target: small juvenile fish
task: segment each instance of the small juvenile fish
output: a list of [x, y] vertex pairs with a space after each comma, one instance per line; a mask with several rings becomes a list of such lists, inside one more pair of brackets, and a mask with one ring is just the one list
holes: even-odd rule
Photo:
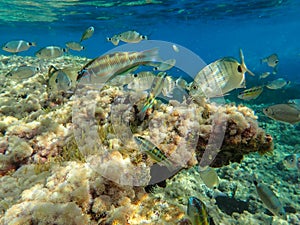
[[103, 78], [104, 82], [112, 79], [116, 76], [136, 69], [140, 65], [147, 64], [154, 61], [159, 61], [158, 50], [159, 49], [155, 48], [153, 49], [147, 50], [140, 52], [117, 52], [104, 55], [96, 58], [92, 60], [83, 67], [78, 73], [77, 81], [83, 77], [93, 76]]
[[138, 115], [139, 119], [142, 120], [144, 119], [147, 109], [152, 108], [157, 96], [162, 92], [163, 86], [167, 75], [165, 72], [161, 72], [154, 78], [151, 89], [146, 101]]
[[63, 48], [61, 48], [57, 46], [48, 46], [41, 49], [35, 53], [35, 56], [41, 59], [52, 59], [60, 57], [66, 52], [67, 52], [67, 50]]
[[24, 66], [17, 67], [13, 68], [10, 72], [5, 75], [7, 77], [13, 79], [26, 79], [33, 76], [38, 72], [40, 71], [40, 69], [39, 67], [29, 66], [24, 65]]
[[278, 55], [275, 53], [270, 55], [269, 56], [262, 59], [261, 58], [261, 63], [266, 63], [269, 65], [267, 66], [273, 67], [273, 68], [277, 66], [279, 62]]
[[300, 111], [295, 105], [291, 104], [275, 104], [277, 105], [273, 105], [264, 109], [263, 108], [263, 113], [270, 118], [280, 121], [285, 122], [292, 124], [296, 124], [296, 123], [300, 122]]
[[258, 87], [253, 87], [249, 89], [247, 89], [239, 93], [238, 98], [241, 99], [248, 101], [251, 100], [258, 98], [263, 91], [263, 86], [256, 86]]
[[167, 60], [162, 62], [157, 65], [153, 64], [154, 65], [156, 66], [153, 69], [153, 70], [158, 71], [165, 71], [170, 69], [175, 66], [176, 60], [174, 59], [169, 59]]
[[292, 154], [287, 156], [286, 156], [283, 161], [283, 164], [289, 169], [298, 169], [296, 170], [300, 171], [300, 154]]
[[188, 90], [188, 84], [186, 80], [181, 77], [180, 77], [176, 79], [175, 83], [177, 87], [183, 89], [184, 90]]
[[69, 77], [63, 70], [55, 68], [54, 66], [50, 66], [49, 69], [48, 73], [49, 79], [48, 84], [50, 89], [55, 92], [58, 91], [67, 92], [71, 87], [72, 83], [70, 78]]
[[156, 162], [164, 164], [171, 172], [172, 170], [173, 165], [172, 163], [162, 151], [154, 144], [150, 141], [146, 139], [141, 136], [134, 136], [134, 139], [137, 144], [141, 149], [142, 152], [145, 152]]
[[205, 204], [199, 199], [196, 197], [189, 197], [188, 201], [187, 210], [187, 214], [189, 218], [192, 223], [192, 225], [209, 225], [209, 217], [206, 208]]
[[265, 72], [261, 74], [259, 78], [259, 79], [263, 79], [268, 77], [271, 73], [269, 72]]
[[92, 26], [88, 28], [83, 32], [83, 33], [80, 40], [80, 44], [83, 40], [87, 40], [88, 39], [93, 35], [94, 31], [94, 27]]
[[242, 50], [240, 48], [240, 54], [241, 64], [235, 59], [230, 57], [226, 57], [218, 60], [206, 66], [197, 74], [192, 83], [190, 89], [190, 95], [195, 99], [201, 97], [205, 97], [209, 98], [221, 96], [229, 92], [234, 89], [239, 88], [245, 87], [245, 72], [247, 72], [254, 76], [252, 72], [248, 70], [245, 64]]
[[283, 207], [280, 201], [269, 187], [262, 183], [258, 183], [257, 180], [254, 180], [254, 184], [256, 188], [258, 195], [264, 204], [273, 214], [278, 216], [284, 218], [286, 217], [284, 208]]
[[30, 47], [35, 46], [36, 46], [36, 43], [34, 42], [29, 42], [22, 40], [18, 40], [16, 41], [12, 41], [8, 42], [2, 46], [2, 49], [5, 51], [12, 53], [16, 53], [28, 50]]
[[199, 173], [202, 180], [207, 187], [212, 189], [216, 189], [219, 185], [219, 178], [214, 168], [209, 167], [204, 170], [200, 170], [199, 168]]
[[155, 74], [150, 71], [144, 71], [130, 75], [132, 76], [132, 81], [128, 83], [127, 88], [131, 90], [140, 91], [144, 91], [150, 89], [152, 85], [153, 81], [156, 76]]
[[67, 42], [66, 45], [66, 47], [72, 50], [76, 51], [80, 51], [84, 50], [84, 45], [83, 47], [80, 43], [76, 42]]
[[274, 90], [280, 89], [289, 84], [291, 82], [287, 82], [285, 79], [281, 78], [279, 78], [277, 79], [272, 81], [265, 86], [268, 88]]
[[288, 102], [288, 104], [292, 104], [290, 105], [298, 109], [299, 111], [300, 109], [300, 99], [290, 99]]
[[117, 38], [122, 41], [128, 43], [137, 43], [143, 40], [147, 40], [148, 38], [147, 36], [143, 35], [142, 35], [136, 31], [132, 30], [131, 30], [129, 31], [128, 31], [118, 34]]
[[117, 45], [118, 45], [120, 40], [117, 38], [117, 35], [114, 35], [114, 36], [110, 38], [108, 37], [106, 38], [107, 40], [108, 41], [112, 43], [112, 44], [116, 46]]

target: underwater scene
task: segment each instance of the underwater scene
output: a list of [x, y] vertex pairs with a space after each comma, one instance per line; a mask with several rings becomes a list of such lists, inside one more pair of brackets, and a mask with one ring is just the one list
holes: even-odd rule
[[227, 0], [139, 0], [135, 1], [71, 0], [24, 1], [4, 0], [0, 2], [1, 53], [0, 62], [0, 224], [7, 225], [283, 225], [300, 225], [300, 0], [257, 0], [249, 1]]

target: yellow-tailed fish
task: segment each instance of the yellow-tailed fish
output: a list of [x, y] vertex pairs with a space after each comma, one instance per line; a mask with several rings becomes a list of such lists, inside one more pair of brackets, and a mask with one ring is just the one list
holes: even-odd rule
[[254, 181], [253, 181], [257, 191], [258, 195], [264, 204], [268, 209], [270, 211], [275, 215], [280, 216], [278, 217], [284, 218], [286, 217], [284, 208], [283, 207], [280, 201], [271, 189], [266, 185], [262, 183], [259, 183], [255, 178]]
[[208, 98], [222, 96], [227, 93], [237, 88], [241, 88], [245, 87], [245, 71], [254, 76], [252, 72], [248, 70], [245, 64], [242, 50], [240, 48], [240, 54], [241, 64], [235, 59], [230, 57], [226, 57], [218, 60], [204, 67], [196, 76], [190, 87], [190, 95], [195, 99], [206, 97]]
[[108, 41], [112, 43], [112, 44], [116, 46], [117, 45], [118, 45], [120, 40], [118, 39], [117, 35], [114, 35], [114, 36], [110, 38], [108, 37], [106, 38], [107, 40]]
[[141, 151], [146, 153], [148, 155], [156, 162], [161, 163], [165, 166], [171, 171], [173, 170], [173, 165], [172, 163], [162, 151], [154, 144], [150, 141], [146, 139], [141, 136], [134, 136], [134, 139], [137, 144], [140, 148]]
[[143, 40], [148, 40], [147, 36], [143, 35], [142, 35], [136, 31], [132, 30], [124, 32], [123, 32], [117, 35], [117, 39], [118, 39], [124, 42], [129, 43], [138, 43]]
[[203, 169], [199, 167], [199, 173], [202, 180], [204, 184], [208, 187], [212, 189], [216, 189], [219, 185], [219, 178], [214, 168], [208, 167], [204, 169]]
[[269, 72], [265, 72], [261, 74], [259, 78], [259, 79], [263, 79], [268, 77], [271, 73]]
[[299, 122], [300, 122], [300, 110], [295, 105], [291, 104], [276, 104], [263, 109], [264, 114], [269, 117], [275, 120], [276, 120], [289, 123], [291, 124], [295, 124]]
[[35, 46], [36, 46], [36, 43], [34, 42], [29, 42], [22, 40], [18, 40], [16, 41], [12, 41], [5, 43], [2, 47], [3, 50], [12, 53], [16, 53], [28, 50], [30, 47]]
[[41, 49], [35, 53], [35, 56], [41, 59], [52, 59], [57, 58], [63, 56], [64, 53], [68, 51], [67, 50], [63, 48], [56, 46], [48, 46]]
[[83, 33], [81, 37], [80, 42], [84, 41], [82, 40], [87, 40], [88, 39], [93, 35], [94, 31], [94, 27], [92, 26], [88, 28], [83, 32]]
[[5, 77], [13, 79], [26, 79], [33, 76], [38, 72], [40, 71], [40, 67], [30, 66], [23, 65], [25, 66], [21, 66], [13, 68], [10, 72], [5, 75]]
[[117, 52], [104, 55], [96, 58], [91, 61], [83, 67], [78, 73], [77, 81], [78, 80], [83, 77], [96, 76], [94, 77], [102, 78], [105, 82], [113, 78], [117, 75], [123, 74], [137, 68], [140, 65], [146, 64], [155, 61], [160, 61], [158, 54], [158, 47], [153, 49], [147, 50], [140, 52]]
[[187, 210], [187, 214], [189, 218], [192, 223], [192, 225], [209, 225], [209, 217], [206, 208], [205, 204], [199, 199], [196, 197], [189, 197], [188, 201]]
[[68, 92], [72, 86], [72, 82], [70, 78], [63, 70], [55, 68], [54, 66], [50, 66], [48, 72], [49, 79], [48, 82], [48, 87], [54, 92]]
[[272, 81], [267, 84], [266, 87], [270, 89], [275, 90], [280, 89], [289, 84], [291, 82], [289, 82], [282, 78], [278, 78], [278, 79]]
[[238, 94], [238, 98], [241, 99], [248, 101], [251, 100], [258, 98], [263, 91], [263, 86], [255, 86], [257, 87], [253, 87], [249, 89], [247, 89], [243, 91]]
[[274, 54], [272, 54], [262, 59], [261, 58], [261, 63], [267, 63], [268, 66], [273, 67], [273, 68], [277, 66], [279, 62], [278, 56], [275, 52]]
[[286, 156], [283, 160], [283, 164], [284, 164], [286, 168], [291, 169], [295, 169], [299, 171], [300, 171], [300, 153], [298, 154], [293, 154]]
[[146, 101], [138, 115], [139, 119], [142, 120], [144, 119], [147, 109], [152, 108], [157, 96], [161, 93], [163, 88], [164, 82], [165, 79], [167, 74], [164, 72], [160, 72], [155, 78], [153, 81], [151, 89]]
[[84, 50], [84, 46], [77, 42], [66, 42], [66, 47], [72, 50], [76, 51], [80, 51]]

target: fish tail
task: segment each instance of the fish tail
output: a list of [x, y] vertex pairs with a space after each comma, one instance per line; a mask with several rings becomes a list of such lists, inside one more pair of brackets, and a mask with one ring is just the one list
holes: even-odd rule
[[141, 53], [142, 57], [146, 60], [144, 61], [153, 62], [160, 62], [162, 61], [159, 56], [159, 48], [155, 48], [147, 50], [146, 50], [142, 52]]

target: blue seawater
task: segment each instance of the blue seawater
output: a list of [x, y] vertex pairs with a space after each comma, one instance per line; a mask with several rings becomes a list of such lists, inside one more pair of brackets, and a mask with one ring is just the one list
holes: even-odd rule
[[[246, 82], [247, 88], [265, 83], [274, 79], [283, 78], [291, 82], [290, 87], [275, 92], [267, 90], [254, 102], [260, 110], [259, 104], [283, 103], [290, 99], [300, 98], [300, 0], [294, 0], [197, 0], [141, 0], [131, 1], [125, 0], [121, 1], [117, 0], [106, 1], [96, 0], [49, 0], [45, 1], [37, 0], [26, 1], [14, 0], [1, 0], [0, 5], [0, 45], [12, 40], [18, 40], [22, 39], [31, 42], [36, 42], [37, 46], [17, 55], [24, 56], [33, 56], [36, 51], [44, 46], [54, 45], [65, 47], [65, 43], [69, 41], [79, 41], [84, 30], [91, 26], [95, 27], [95, 34], [89, 39], [84, 41], [85, 50], [80, 52], [71, 51], [73, 55], [91, 58], [99, 56], [115, 47], [105, 39], [126, 30], [135, 30], [148, 36], [150, 40], [158, 40], [170, 42], [186, 47], [198, 55], [207, 64], [225, 56], [231, 56], [239, 59], [239, 48], [243, 49], [247, 67], [257, 75], [252, 77], [246, 73]], [[267, 79], [261, 80], [257, 79], [260, 73], [273, 70], [265, 64], [261, 64], [260, 60], [273, 53], [277, 53], [279, 57], [278, 71], [276, 75], [270, 75]], [[237, 103], [245, 103], [236, 97], [240, 90], [234, 90], [226, 98]], [[276, 143], [283, 141], [285, 145], [291, 144], [279, 133], [275, 135]], [[294, 128], [289, 127], [294, 135], [299, 133], [299, 125]], [[299, 208], [299, 197], [297, 202], [292, 202], [295, 208]], [[0, 49], [1, 55], [12, 55]], [[247, 105], [251, 107], [251, 102]], [[299, 141], [295, 145], [300, 145]]]

